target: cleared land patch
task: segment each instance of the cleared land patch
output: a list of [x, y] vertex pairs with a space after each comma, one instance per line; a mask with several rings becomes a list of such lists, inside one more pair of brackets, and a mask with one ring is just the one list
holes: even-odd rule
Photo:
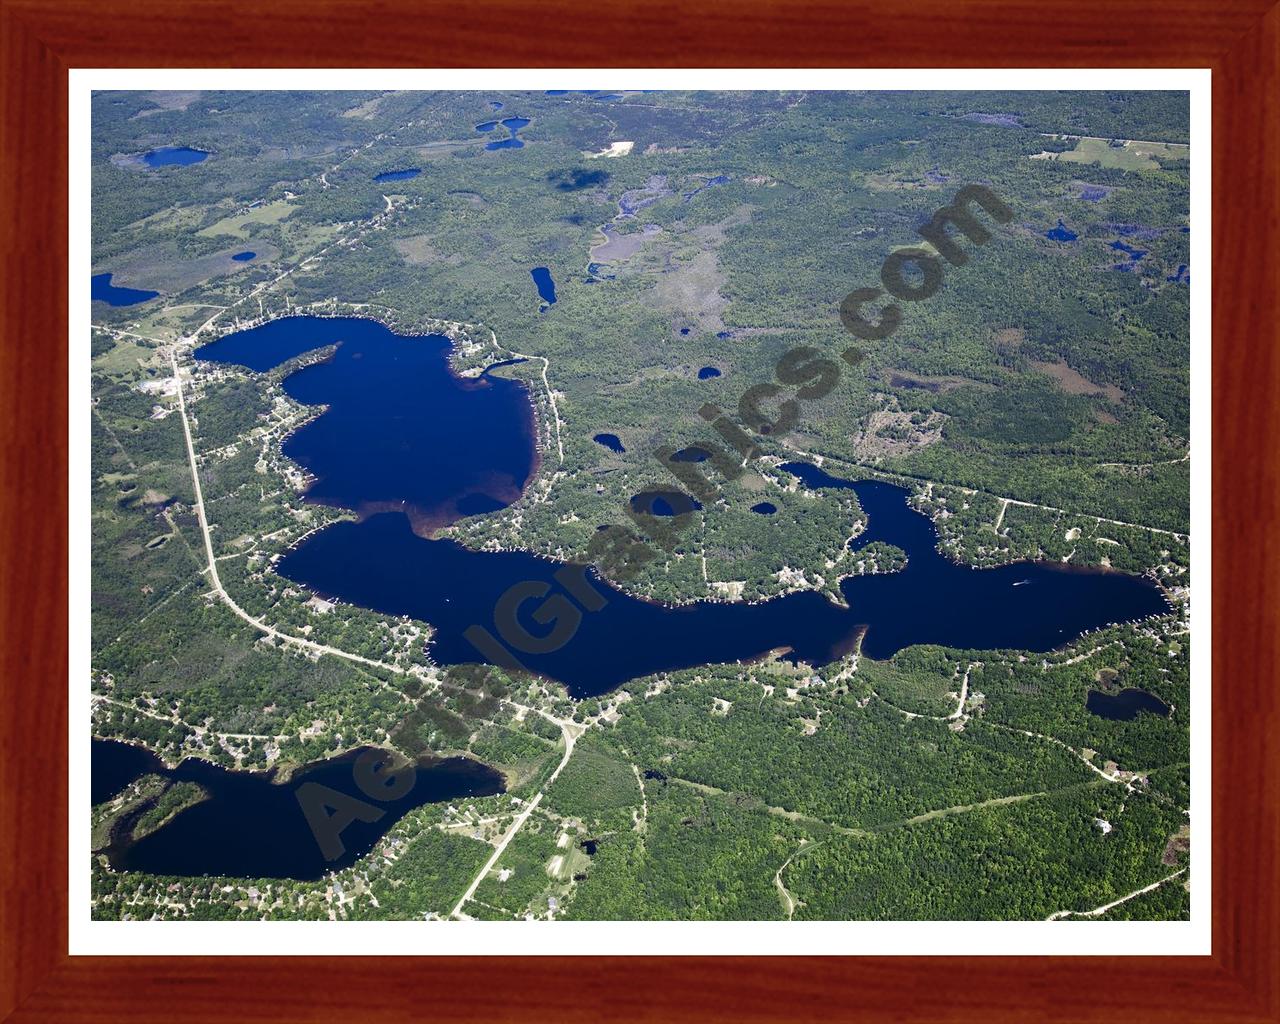
[[1125, 396], [1123, 391], [1114, 384], [1099, 385], [1089, 380], [1062, 360], [1054, 362], [1042, 361], [1031, 361], [1031, 365], [1039, 372], [1051, 376], [1062, 390], [1072, 395], [1093, 395], [1102, 394], [1116, 402], [1122, 402]]
[[702, 329], [718, 331], [723, 329], [722, 315], [728, 302], [720, 293], [720, 288], [727, 282], [727, 275], [719, 268], [716, 253], [704, 250], [691, 259], [660, 275], [654, 286], [654, 298], [661, 308], [687, 315], [698, 322]]
[[583, 156], [588, 159], [607, 158], [613, 158], [628, 155], [632, 150], [634, 146], [634, 141], [618, 141], [610, 144], [603, 150], [596, 152], [583, 152]]
[[248, 227], [253, 224], [273, 224], [278, 223], [290, 215], [295, 209], [294, 205], [287, 200], [282, 199], [226, 217], [196, 233], [202, 237], [211, 237], [219, 235], [233, 235], [240, 238], [248, 238]]
[[978, 382], [959, 376], [925, 376], [898, 369], [889, 368], [884, 371], [885, 382], [893, 387], [928, 391], [932, 393], [942, 393], [966, 385], [977, 384]]
[[142, 110], [133, 115], [131, 119], [139, 119], [171, 111], [184, 111], [203, 94], [199, 91], [153, 91], [145, 94], [142, 98], [156, 105], [152, 108]]
[[254, 257], [252, 261], [236, 261], [231, 258], [244, 247], [239, 244], [204, 256], [187, 257], [172, 243], [149, 246], [119, 265], [117, 279], [130, 282], [174, 296], [200, 284], [270, 262], [280, 256], [279, 249], [274, 244], [256, 239], [253, 244]]
[[341, 116], [345, 118], [371, 119], [376, 114], [381, 103], [387, 97], [383, 94], [372, 98], [356, 106], [350, 108], [342, 112]]
[[463, 256], [458, 253], [446, 255], [438, 251], [432, 244], [430, 235], [421, 234], [395, 240], [392, 245], [408, 264], [420, 266], [443, 263], [455, 266], [463, 262]]
[[661, 229], [656, 226], [646, 226], [645, 230], [638, 232], [618, 233], [608, 230], [609, 225], [601, 229], [606, 241], [595, 246], [590, 251], [591, 260], [595, 262], [625, 261], [637, 252], [646, 242], [661, 233]]
[[1079, 138], [1074, 150], [1059, 153], [1045, 152], [1033, 155], [1031, 159], [1055, 160], [1072, 163], [1097, 164], [1102, 167], [1136, 171], [1157, 170], [1161, 167], [1160, 161], [1184, 160], [1189, 158], [1189, 146], [1180, 144], [1094, 138]]
[[166, 232], [186, 230], [201, 222], [208, 207], [197, 205], [180, 207], [172, 207], [158, 211], [127, 226], [127, 229], [141, 228], [152, 231]]

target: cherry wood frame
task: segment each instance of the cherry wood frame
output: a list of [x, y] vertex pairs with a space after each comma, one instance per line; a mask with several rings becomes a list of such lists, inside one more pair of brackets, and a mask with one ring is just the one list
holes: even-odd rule
[[[854, 0], [741, 0], [733, 6], [653, 0], [583, 5], [557, 0], [456, 4], [433, 0], [276, 0], [248, 3], [205, 0], [0, 0], [3, 107], [0, 135], [0, 233], [4, 256], [0, 346], [0, 816], [0, 1019], [15, 1021], [194, 1021], [447, 1020], [804, 1021], [1280, 1021], [1277, 694], [1277, 547], [1279, 358], [1277, 354], [1280, 8], [1271, 0]], [[601, 66], [997, 67], [1210, 67], [1213, 72], [1213, 471], [1215, 555], [1213, 569], [1213, 954], [1205, 958], [975, 958], [581, 958], [105, 958], [67, 955], [66, 739], [67, 735], [67, 69], [73, 67], [230, 67]]]

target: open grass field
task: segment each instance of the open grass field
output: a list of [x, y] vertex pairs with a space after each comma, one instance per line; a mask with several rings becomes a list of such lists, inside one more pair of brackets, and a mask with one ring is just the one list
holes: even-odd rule
[[1102, 167], [1130, 171], [1147, 171], [1160, 169], [1162, 161], [1187, 160], [1190, 146], [1157, 142], [1125, 141], [1119, 145], [1113, 145], [1111, 141], [1099, 138], [1080, 138], [1074, 150], [1055, 155], [1056, 159], [1067, 163], [1096, 164]]
[[202, 237], [211, 237], [221, 235], [232, 235], [239, 238], [249, 238], [249, 226], [255, 224], [277, 224], [289, 216], [296, 209], [291, 202], [282, 199], [239, 213], [224, 218], [196, 233]]

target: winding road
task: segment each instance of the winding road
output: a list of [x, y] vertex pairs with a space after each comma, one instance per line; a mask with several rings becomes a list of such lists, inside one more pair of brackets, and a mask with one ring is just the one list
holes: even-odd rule
[[177, 387], [178, 405], [183, 427], [195, 499], [195, 508], [201, 530], [207, 564], [205, 571], [209, 574], [212, 591], [240, 618], [273, 639], [319, 654], [330, 654], [373, 667], [398, 673], [405, 672], [399, 666], [355, 654], [286, 633], [251, 615], [236, 603], [223, 587], [218, 572], [205, 510], [201, 484], [186, 405], [183, 385], [175, 348], [170, 348], [169, 356]]

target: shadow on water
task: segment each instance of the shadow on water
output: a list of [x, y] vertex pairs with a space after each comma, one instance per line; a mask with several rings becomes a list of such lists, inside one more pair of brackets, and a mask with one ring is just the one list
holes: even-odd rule
[[1143, 712], [1165, 717], [1170, 714], [1171, 708], [1158, 698], [1143, 690], [1136, 688], [1126, 688], [1116, 693], [1106, 693], [1096, 690], [1088, 691], [1086, 699], [1087, 711], [1110, 720], [1131, 721]]
[[381, 183], [391, 181], [396, 181], [407, 180], [415, 178], [421, 174], [421, 168], [406, 168], [379, 173], [373, 177], [374, 182]]

